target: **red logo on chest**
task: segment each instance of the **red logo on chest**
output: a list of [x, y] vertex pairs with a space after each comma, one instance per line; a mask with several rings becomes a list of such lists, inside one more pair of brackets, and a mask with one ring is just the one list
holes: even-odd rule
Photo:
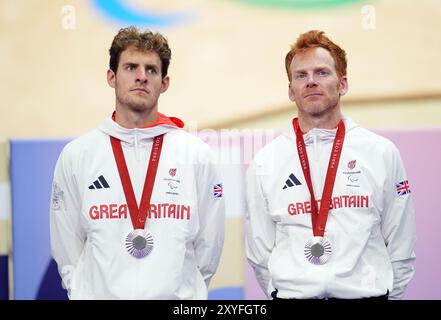
[[356, 160], [351, 160], [353, 161], [349, 161], [348, 164], [348, 168], [352, 170], [353, 169], [355, 168], [356, 164]]

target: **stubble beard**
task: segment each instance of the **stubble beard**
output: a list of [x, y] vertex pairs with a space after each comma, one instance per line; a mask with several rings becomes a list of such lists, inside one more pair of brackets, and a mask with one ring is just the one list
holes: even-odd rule
[[150, 110], [154, 108], [154, 106], [149, 106], [149, 103], [146, 101], [134, 101], [137, 100], [142, 100], [140, 99], [136, 99], [129, 97], [117, 97], [118, 104], [123, 108], [129, 111], [136, 113], [143, 113]]
[[[338, 95], [338, 96], [329, 101], [326, 105], [314, 105], [306, 106], [302, 108], [304, 112], [305, 113], [314, 118], [320, 118], [327, 114], [331, 114], [334, 110], [336, 110], [339, 103], [340, 95]], [[341, 85], [337, 84], [337, 91], [339, 90], [340, 86]]]
[[327, 114], [331, 114], [336, 110], [339, 103], [338, 102], [338, 98], [330, 101], [325, 105], [321, 104], [322, 105], [314, 105], [314, 104], [302, 107], [303, 108], [297, 108], [300, 110], [306, 115], [313, 118], [321, 118]]

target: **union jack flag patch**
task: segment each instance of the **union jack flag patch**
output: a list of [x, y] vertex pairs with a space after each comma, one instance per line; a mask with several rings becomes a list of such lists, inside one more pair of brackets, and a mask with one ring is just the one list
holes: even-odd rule
[[220, 198], [222, 197], [223, 187], [222, 189], [222, 184], [215, 184], [213, 187], [213, 196], [216, 198]]
[[410, 193], [411, 193], [410, 187], [408, 181], [409, 180], [404, 180], [404, 181], [397, 183], [396, 186], [397, 195], [400, 196]]

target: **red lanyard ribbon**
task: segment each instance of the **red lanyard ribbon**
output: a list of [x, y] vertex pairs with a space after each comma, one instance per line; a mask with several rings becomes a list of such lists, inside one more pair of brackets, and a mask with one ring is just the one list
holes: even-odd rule
[[127, 203], [129, 210], [132, 223], [134, 229], [144, 229], [148, 210], [150, 210], [150, 203], [154, 184], [160, 157], [163, 141], [163, 134], [154, 138], [146, 176], [140, 206], [137, 205], [136, 199], [126, 163], [120, 140], [114, 137], [110, 136], [113, 151], [117, 166]]
[[317, 204], [315, 198], [311, 180], [310, 170], [306, 147], [304, 142], [303, 135], [299, 127], [298, 118], [294, 118], [293, 121], [293, 125], [296, 136], [297, 149], [303, 173], [311, 196], [311, 215], [313, 231], [313, 235], [323, 237], [330, 208], [332, 193], [336, 176], [338, 166], [345, 136], [345, 127], [344, 122], [340, 120], [334, 141], [328, 166], [323, 192], [319, 211], [317, 208]]

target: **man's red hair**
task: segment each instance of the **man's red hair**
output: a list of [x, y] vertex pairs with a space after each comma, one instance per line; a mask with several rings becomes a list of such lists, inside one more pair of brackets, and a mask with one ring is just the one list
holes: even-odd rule
[[337, 73], [340, 78], [346, 75], [347, 62], [346, 58], [346, 54], [344, 50], [334, 43], [326, 36], [325, 36], [323, 31], [312, 30], [305, 33], [301, 34], [295, 43], [291, 46], [291, 50], [287, 54], [285, 60], [285, 65], [288, 78], [290, 82], [292, 78], [290, 69], [291, 63], [295, 55], [313, 48], [321, 47], [329, 51], [334, 60]]

